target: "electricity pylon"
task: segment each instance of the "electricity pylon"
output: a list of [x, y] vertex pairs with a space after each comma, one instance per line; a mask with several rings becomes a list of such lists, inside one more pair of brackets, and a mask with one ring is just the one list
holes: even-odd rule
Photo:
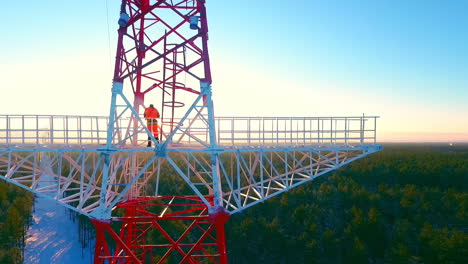
[[[121, 0], [117, 47], [109, 116], [104, 117], [58, 116], [0, 116], [0, 178], [59, 203], [91, 218], [96, 228], [96, 240], [95, 263], [197, 263], [203, 261], [214, 263], [227, 263], [224, 224], [232, 213], [236, 213], [381, 149], [376, 142], [376, 117], [298, 117], [288, 118], [266, 117], [238, 118], [215, 117], [212, 96], [212, 82], [208, 44], [208, 19], [204, 0]], [[149, 129], [142, 115], [147, 99], [160, 101], [154, 104], [161, 111], [159, 141]], [[156, 230], [159, 235], [157, 241], [151, 236]], [[148, 139], [153, 143], [151, 148], [146, 147]], [[175, 177], [181, 181], [174, 187]]]

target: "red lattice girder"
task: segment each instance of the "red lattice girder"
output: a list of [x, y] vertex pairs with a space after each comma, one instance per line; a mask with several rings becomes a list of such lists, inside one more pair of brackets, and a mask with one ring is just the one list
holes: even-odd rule
[[[161, 104], [155, 104], [162, 114], [162, 119], [167, 118], [173, 119], [177, 114], [175, 110], [184, 107], [187, 102], [179, 99], [176, 95], [180, 93], [186, 93], [194, 95], [200, 94], [200, 82], [211, 83], [211, 74], [208, 51], [208, 27], [204, 0], [122, 0], [121, 15], [127, 16], [126, 22], [120, 24], [114, 75], [114, 82], [126, 82], [125, 86], [132, 88], [135, 109], [138, 113], [140, 106], [144, 105], [145, 95], [155, 92], [160, 92]], [[196, 27], [192, 27], [191, 18], [197, 21]], [[182, 109], [179, 114], [184, 113]]]
[[[97, 230], [95, 258], [95, 264], [113, 263], [117, 264], [124, 263], [192, 263], [227, 263], [227, 256], [224, 231], [224, 225], [229, 216], [222, 208], [209, 214], [208, 209], [199, 197], [189, 196], [163, 196], [161, 197], [142, 197], [122, 203], [117, 206], [124, 216], [112, 218], [112, 225], [118, 226], [119, 232], [114, 231], [115, 227], [111, 227], [111, 222], [93, 221]], [[212, 200], [212, 196], [204, 198]]]

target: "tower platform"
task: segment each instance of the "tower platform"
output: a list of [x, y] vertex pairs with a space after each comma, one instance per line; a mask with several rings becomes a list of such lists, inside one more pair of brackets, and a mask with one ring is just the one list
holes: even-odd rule
[[[143, 194], [155, 197], [169, 194], [164, 192], [165, 177], [177, 176], [186, 187], [187, 195], [199, 195], [209, 208], [213, 203], [202, 198], [214, 194], [211, 154], [215, 152], [219, 157], [215, 167], [219, 170], [222, 205], [230, 214], [238, 212], [351, 162], [381, 149], [381, 145], [376, 143], [377, 116], [339, 117], [215, 117], [216, 137], [216, 149], [210, 148], [208, 126], [198, 119], [177, 120], [178, 128], [162, 126], [161, 141], [153, 147], [146, 147], [147, 134], [142, 126], [128, 127], [135, 122], [120, 118], [113, 136], [113, 148], [107, 149], [106, 144], [109, 121], [106, 116], [2, 115], [0, 119], [0, 178], [40, 195], [56, 201], [71, 209], [94, 218], [105, 219], [111, 217], [113, 208], [120, 202]], [[104, 197], [101, 198], [103, 185], [102, 179], [104, 171], [108, 172], [109, 176]], [[111, 166], [104, 170], [103, 152], [110, 153]], [[171, 133], [171, 142], [165, 140]], [[132, 138], [141, 138], [136, 143]], [[136, 131], [132, 135], [127, 131]]]

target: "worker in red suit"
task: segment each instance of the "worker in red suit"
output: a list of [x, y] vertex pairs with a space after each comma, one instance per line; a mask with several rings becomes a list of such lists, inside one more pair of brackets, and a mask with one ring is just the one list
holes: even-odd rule
[[[147, 126], [150, 132], [152, 132], [154, 136], [158, 143], [159, 143], [159, 127], [157, 119], [161, 116], [156, 108], [154, 108], [153, 104], [149, 104], [151, 105], [147, 108], [146, 108], [144, 113], [144, 117], [147, 121]], [[148, 137], [148, 147], [151, 147], [151, 137]]]

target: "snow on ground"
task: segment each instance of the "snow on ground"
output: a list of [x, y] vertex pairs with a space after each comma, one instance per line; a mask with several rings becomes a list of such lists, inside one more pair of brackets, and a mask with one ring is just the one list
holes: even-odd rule
[[[71, 219], [69, 210], [53, 201], [42, 197], [36, 197], [32, 223], [27, 233], [24, 260], [24, 264], [52, 264], [56, 263], [77, 264], [92, 264], [92, 250], [89, 248], [83, 248], [79, 240], [78, 222]], [[89, 246], [94, 247], [94, 241], [91, 241]]]

